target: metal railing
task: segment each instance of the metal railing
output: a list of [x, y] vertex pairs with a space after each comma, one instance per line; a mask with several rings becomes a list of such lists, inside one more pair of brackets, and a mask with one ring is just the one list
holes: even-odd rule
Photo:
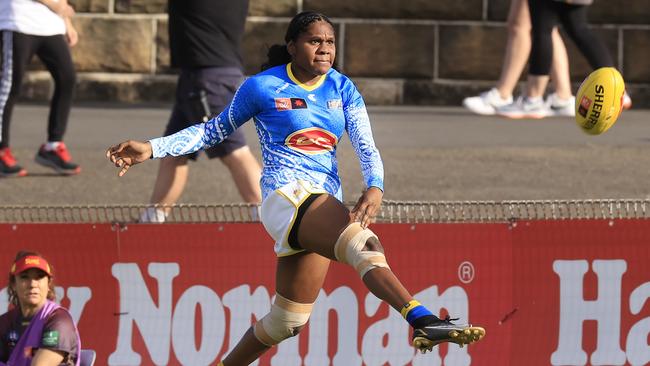
[[[519, 220], [562, 220], [585, 219], [627, 219], [650, 218], [650, 199], [598, 199], [592, 200], [470, 201], [451, 201], [429, 202], [385, 200], [376, 218], [376, 222], [395, 223], [450, 223], [473, 222], [507, 222]], [[172, 223], [201, 223], [217, 222], [224, 223], [255, 222], [259, 221], [259, 207], [251, 204], [182, 204], [163, 207], [141, 204], [111, 205], [30, 206], [0, 206], [0, 223], [133, 223], [142, 222], [143, 212], [159, 209], [168, 209], [168, 213], [165, 222]]]

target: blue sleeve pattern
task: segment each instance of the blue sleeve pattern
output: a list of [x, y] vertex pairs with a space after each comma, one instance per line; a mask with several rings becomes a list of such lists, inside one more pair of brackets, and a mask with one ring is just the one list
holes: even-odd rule
[[248, 79], [236, 92], [231, 102], [222, 113], [206, 122], [191, 126], [171, 135], [150, 140], [153, 152], [153, 158], [162, 158], [168, 156], [178, 156], [193, 153], [201, 149], [204, 149], [217, 144], [223, 141], [239, 127], [254, 116], [257, 112], [256, 97], [257, 90], [254, 80]]
[[346, 129], [353, 147], [360, 161], [361, 171], [366, 183], [366, 187], [376, 187], [384, 191], [384, 173], [383, 164], [378, 150], [375, 145], [372, 133], [368, 114], [362, 98], [358, 91], [354, 87], [353, 91], [351, 101], [344, 106], [344, 112], [346, 123]]

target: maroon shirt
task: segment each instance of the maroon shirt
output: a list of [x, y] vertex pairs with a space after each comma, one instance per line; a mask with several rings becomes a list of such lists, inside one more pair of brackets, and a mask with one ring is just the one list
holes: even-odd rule
[[[68, 312], [63, 309], [57, 309], [49, 316], [44, 326], [39, 348], [49, 349], [64, 355], [63, 362], [59, 365], [66, 366], [74, 366], [78, 357], [77, 352], [77, 337], [74, 324], [72, 319]], [[13, 309], [0, 316], [0, 362], [7, 362], [12, 352], [20, 337], [27, 327], [31, 319], [23, 318], [22, 313], [17, 309]], [[32, 350], [35, 353], [37, 349]]]

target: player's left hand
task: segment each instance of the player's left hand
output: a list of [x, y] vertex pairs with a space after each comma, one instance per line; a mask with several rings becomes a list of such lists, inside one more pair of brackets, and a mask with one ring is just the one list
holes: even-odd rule
[[376, 187], [370, 187], [361, 196], [351, 212], [354, 221], [360, 222], [360, 223], [363, 228], [367, 228], [368, 226], [374, 218], [380, 208], [383, 196], [383, 191]]

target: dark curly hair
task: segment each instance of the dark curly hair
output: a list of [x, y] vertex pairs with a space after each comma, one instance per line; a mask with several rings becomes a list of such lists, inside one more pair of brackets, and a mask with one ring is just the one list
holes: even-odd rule
[[[9, 286], [7, 287], [8, 297], [9, 303], [16, 307], [20, 306], [18, 297], [15, 288], [16, 280], [16, 276], [12, 274], [9, 274]], [[56, 297], [54, 289], [54, 284], [53, 277], [50, 275], [49, 279], [47, 299], [55, 302]], [[14, 262], [28, 256], [38, 256], [44, 258], [40, 253], [31, 251], [19, 251], [16, 256]], [[54, 273], [54, 267], [50, 264], [50, 271], [53, 276]]]
[[288, 51], [286, 44], [291, 41], [295, 42], [301, 33], [305, 32], [308, 27], [313, 23], [317, 21], [324, 21], [330, 24], [334, 28], [332, 21], [328, 17], [323, 14], [311, 11], [305, 11], [296, 15], [291, 21], [288, 27], [284, 39], [285, 45], [275, 44], [270, 47], [267, 54], [267, 60], [260, 69], [265, 70], [272, 67], [285, 64], [291, 62], [291, 56]]

